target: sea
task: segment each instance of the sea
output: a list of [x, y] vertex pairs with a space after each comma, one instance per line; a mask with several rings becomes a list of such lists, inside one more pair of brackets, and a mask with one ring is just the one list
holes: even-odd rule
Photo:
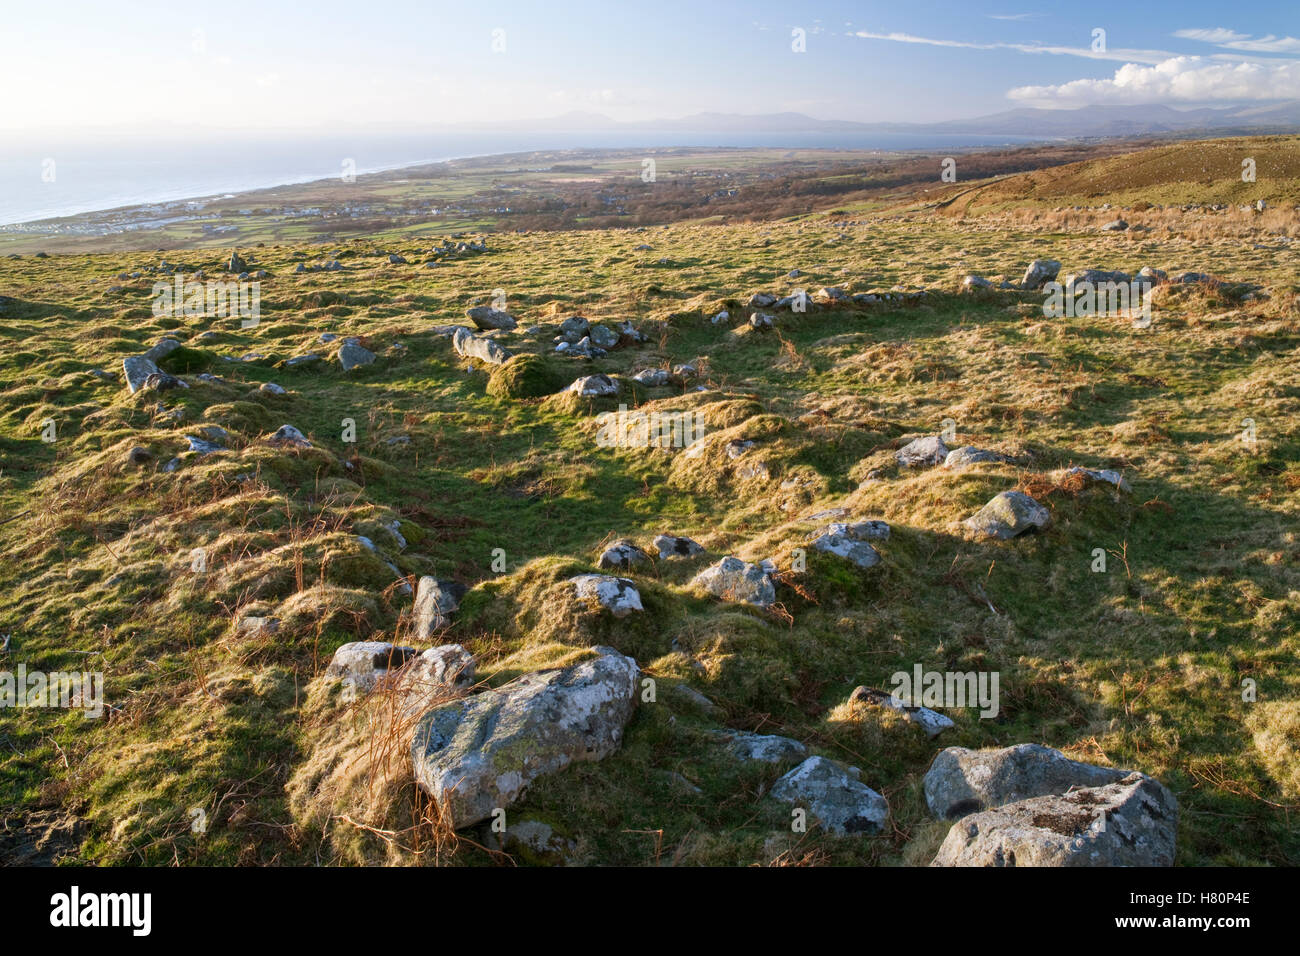
[[636, 129], [518, 132], [469, 132], [392, 135], [361, 134], [332, 136], [279, 134], [214, 136], [210, 133], [158, 137], [91, 135], [42, 140], [31, 136], [17, 141], [10, 133], [0, 140], [0, 225], [10, 225], [135, 205], [224, 196], [258, 189], [337, 177], [350, 170], [358, 175], [447, 160], [527, 151], [590, 148], [718, 147], [814, 148], [874, 150], [935, 150], [1012, 145], [1032, 141], [1027, 137], [860, 132], [703, 132]]

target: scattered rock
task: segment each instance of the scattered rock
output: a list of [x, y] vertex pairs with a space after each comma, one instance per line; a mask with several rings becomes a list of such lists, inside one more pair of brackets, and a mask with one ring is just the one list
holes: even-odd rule
[[605, 397], [618, 395], [620, 390], [619, 384], [608, 376], [603, 374], [582, 377], [574, 381], [567, 389], [584, 397]]
[[342, 679], [345, 684], [352, 684], [360, 693], [368, 693], [376, 687], [393, 671], [401, 667], [418, 653], [414, 648], [397, 646], [387, 642], [371, 641], [344, 643], [335, 652], [327, 671], [328, 676]]
[[497, 310], [488, 306], [481, 306], [468, 309], [466, 314], [477, 327], [482, 330], [511, 330], [517, 328], [517, 320], [507, 312]]
[[621, 539], [613, 544], [602, 553], [598, 562], [598, 567], [604, 569], [629, 570], [637, 566], [652, 564], [651, 556], [629, 539]]
[[964, 446], [948, 453], [943, 462], [943, 467], [948, 469], [959, 470], [971, 465], [979, 463], [1001, 463], [1010, 461], [1009, 457], [990, 451], [976, 448], [972, 446]]
[[435, 633], [448, 627], [451, 622], [450, 615], [456, 611], [466, 590], [464, 586], [452, 581], [443, 581], [427, 575], [420, 578], [417, 585], [413, 613], [412, 635], [417, 640], [429, 641]]
[[1021, 283], [1021, 288], [1027, 290], [1038, 290], [1044, 285], [1056, 279], [1061, 265], [1060, 261], [1045, 259], [1036, 259], [1028, 265]]
[[881, 562], [880, 554], [869, 544], [856, 540], [847, 534], [847, 524], [832, 525], [813, 541], [811, 546], [816, 550], [842, 558], [864, 569], [870, 568]]
[[634, 611], [639, 612], [643, 611], [640, 596], [632, 580], [625, 578], [594, 574], [585, 574], [568, 579], [568, 583], [573, 584], [575, 597], [580, 601], [594, 601], [617, 618], [624, 618]]
[[660, 368], [646, 369], [638, 372], [632, 376], [633, 380], [647, 387], [661, 387], [669, 384], [672, 379], [668, 370]]
[[452, 335], [453, 346], [458, 354], [466, 358], [476, 358], [488, 364], [502, 365], [511, 358], [511, 353], [498, 343], [490, 339], [476, 336], [464, 327], [457, 327]]
[[343, 370], [348, 371], [360, 366], [371, 365], [376, 359], [376, 354], [352, 342], [345, 342], [338, 351], [338, 359]]
[[897, 699], [891, 694], [864, 686], [858, 686], [850, 696], [850, 702], [889, 708], [905, 715], [911, 722], [916, 724], [924, 730], [928, 738], [934, 738], [943, 731], [955, 726], [954, 722], [946, 716], [928, 708], [909, 705]]
[[194, 452], [202, 456], [225, 451], [225, 448], [213, 442], [193, 436], [185, 435], [184, 438], [189, 442], [189, 451]]
[[753, 293], [747, 303], [749, 308], [764, 308], [772, 306], [777, 300], [776, 296], [766, 293]]
[[154, 456], [148, 449], [140, 446], [134, 446], [129, 451], [126, 457], [127, 464], [134, 465], [140, 465], [145, 464], [152, 460]]
[[945, 460], [950, 451], [939, 436], [927, 436], [914, 440], [896, 452], [895, 457], [899, 464], [904, 467], [916, 467], [937, 465]]
[[1118, 471], [1108, 469], [1100, 470], [1089, 469], [1075, 466], [1064, 472], [1063, 480], [1078, 475], [1082, 476], [1092, 482], [1103, 482], [1108, 483], [1125, 492], [1131, 492], [1131, 486]]
[[411, 750], [417, 783], [441, 805], [454, 829], [483, 821], [518, 800], [538, 777], [556, 772], [577, 761], [602, 759], [620, 748], [624, 728], [635, 707], [639, 670], [634, 660], [608, 647], [597, 647], [598, 658], [569, 667], [530, 673], [504, 686], [434, 708], [417, 724]]
[[268, 382], [262, 384], [259, 388], [260, 392], [273, 395], [285, 395], [286, 391], [283, 387], [275, 383]]
[[724, 600], [746, 603], [765, 608], [776, 601], [775, 588], [769, 572], [760, 566], [748, 563], [732, 556], [726, 556], [718, 562], [696, 575], [691, 584], [701, 588]]
[[753, 312], [749, 318], [749, 326], [760, 331], [766, 331], [772, 329], [775, 324], [775, 317], [769, 314], [758, 312]]
[[143, 356], [131, 356], [123, 359], [124, 376], [130, 391], [133, 394], [143, 388], [149, 377], [161, 372], [154, 361]]
[[809, 756], [808, 747], [801, 742], [788, 737], [773, 735], [763, 735], [743, 730], [727, 730], [714, 732], [713, 736], [739, 759], [761, 761], [771, 763], [786, 763], [803, 760]]
[[1101, 231], [1123, 231], [1129, 229], [1129, 225], [1124, 219], [1116, 219], [1108, 222], [1100, 227]]
[[693, 540], [687, 537], [668, 535], [659, 535], [654, 538], [652, 543], [659, 550], [659, 558], [663, 560], [675, 558], [688, 558], [693, 557], [704, 552], [704, 548]]
[[884, 797], [860, 782], [860, 770], [823, 757], [812, 756], [779, 779], [772, 787], [771, 796], [775, 799], [805, 808], [810, 817], [829, 833], [838, 836], [869, 834], [882, 831], [888, 818], [888, 805]]
[[292, 425], [284, 424], [266, 440], [273, 445], [284, 445], [302, 448], [309, 448], [313, 446], [302, 432]]
[[1050, 523], [1050, 512], [1028, 495], [1018, 491], [1008, 491], [997, 494], [976, 514], [965, 520], [964, 525], [977, 535], [1007, 540], [1031, 529], [1040, 530]]

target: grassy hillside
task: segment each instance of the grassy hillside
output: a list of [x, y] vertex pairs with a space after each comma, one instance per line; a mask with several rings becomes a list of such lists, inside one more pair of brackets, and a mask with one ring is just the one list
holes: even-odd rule
[[[0, 260], [0, 616], [13, 639], [3, 666], [104, 670], [111, 712], [101, 721], [43, 709], [0, 712], [0, 839], [11, 851], [24, 827], [73, 859], [106, 863], [501, 862], [478, 829], [453, 836], [425, 824], [392, 730], [357, 724], [321, 674], [338, 644], [361, 639], [408, 641], [411, 603], [395, 576], [433, 574], [472, 586], [444, 641], [466, 645], [490, 685], [608, 643], [635, 657], [661, 690], [632, 717], [621, 752], [541, 780], [513, 812], [546, 821], [575, 843], [574, 859], [605, 864], [928, 863], [949, 826], [929, 819], [919, 781], [940, 747], [1043, 742], [1086, 760], [1157, 775], [1182, 803], [1178, 863], [1300, 863], [1294, 783], [1300, 643], [1300, 319], [1297, 251], [1218, 238], [988, 228], [977, 219], [910, 216], [486, 236], [489, 251], [426, 268], [429, 238], [242, 247], [263, 278], [260, 325], [209, 317], [156, 318], [149, 304], [157, 257], [120, 252]], [[684, 386], [628, 390], [644, 410], [697, 410], [708, 424], [709, 451], [695, 460], [663, 451], [598, 448], [594, 416], [609, 400], [503, 397], [436, 332], [502, 289], [521, 327], [500, 340], [514, 351], [545, 353], [551, 381], [694, 362], [700, 377]], [[856, 767], [891, 802], [892, 832], [847, 841], [789, 834], [788, 809], [762, 797], [783, 768], [732, 762], [709, 734], [728, 727], [784, 734]], [[1015, 279], [1041, 256], [1083, 267], [1208, 271], [1216, 282], [1160, 287], [1151, 328], [1112, 318], [1044, 319], [1038, 292], [960, 293], [966, 273]], [[773, 613], [721, 603], [685, 586], [693, 574], [724, 553], [789, 565], [829, 507], [891, 523], [881, 565], [863, 572], [814, 552]], [[849, 707], [849, 692], [919, 663], [930, 669], [1000, 671], [1003, 709], [995, 720], [953, 711], [956, 727], [934, 742], [893, 712]], [[555, 582], [594, 566], [603, 542], [689, 534], [710, 554], [634, 575], [647, 610], [624, 625], [568, 607]], [[919, 300], [778, 315], [767, 335], [743, 327], [750, 293], [826, 286], [857, 292], [927, 289]], [[1003, 543], [970, 540], [959, 524], [998, 491], [1026, 489], [1053, 514], [1045, 532]], [[951, 418], [958, 443], [994, 449], [1016, 460], [958, 471], [899, 469], [892, 452], [912, 436], [938, 433]], [[550, 354], [558, 322], [573, 314], [636, 324], [649, 340], [586, 363]], [[1034, 174], [1034, 197], [1057, 205], [1074, 196], [1153, 199], [1151, 183], [1107, 176], [1105, 162]], [[120, 364], [167, 333], [186, 345], [165, 362], [190, 388], [129, 394]], [[388, 763], [349, 791], [320, 792], [321, 767], [349, 739]], [[1055, 470], [1072, 464], [1123, 470], [1133, 493], [1058, 482]], [[378, 361], [344, 374], [320, 335], [357, 336]], [[1168, 202], [1231, 170], [1234, 147], [1214, 144], [1214, 170], [1159, 187]], [[768, 476], [738, 467], [721, 450], [729, 439], [754, 440]], [[166, 254], [172, 264], [218, 276], [225, 255], [197, 249]], [[1258, 157], [1262, 195], [1298, 197], [1275, 181], [1274, 157]], [[206, 425], [228, 451], [202, 457], [184, 451]], [[307, 433], [311, 449], [267, 441], [283, 423]], [[295, 274], [339, 251], [342, 271]], [[980, 191], [983, 207], [1014, 188], [1010, 179]], [[716, 710], [672, 690], [678, 683], [708, 695]], [[326, 360], [287, 368], [283, 361], [311, 350]], [[1242, 702], [1242, 679], [1258, 682], [1258, 702]], [[192, 833], [193, 808], [207, 815], [207, 833]], [[1111, 556], [1104, 574], [1092, 571], [1097, 548]], [[1242, 442], [1243, 419], [1254, 419], [1257, 442]], [[206, 571], [192, 571], [193, 548], [205, 549]], [[275, 633], [249, 621], [277, 617]]]
[[[1108, 203], [1114, 206], [1131, 206], [1138, 203], [1172, 205], [1245, 204], [1264, 199], [1268, 204], [1294, 206], [1300, 202], [1300, 136], [1271, 136], [1183, 142], [1026, 172], [984, 183], [951, 188], [939, 201], [949, 201], [950, 213], [978, 214], [1025, 206], [1037, 208]], [[1255, 160], [1254, 182], [1242, 181], [1244, 159]]]

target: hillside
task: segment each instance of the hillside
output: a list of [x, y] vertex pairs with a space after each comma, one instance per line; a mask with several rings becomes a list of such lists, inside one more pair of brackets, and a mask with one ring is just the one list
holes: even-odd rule
[[[1300, 200], [1300, 136], [1234, 138], [1178, 143], [1040, 169], [991, 181], [949, 188], [939, 199], [948, 203], [946, 210], [951, 214], [979, 214], [1021, 207], [1037, 209], [1077, 205], [1094, 206], [1103, 200], [1113, 206], [1130, 206], [1137, 203], [1172, 205], [1252, 204], [1263, 199], [1267, 204], [1295, 206]], [[1243, 163], [1247, 159], [1254, 159], [1254, 182], [1243, 181]]]
[[[1300, 290], [1295, 211], [1280, 208], [1229, 231], [1114, 233], [986, 223], [977, 214], [1021, 204], [1300, 201], [1300, 139], [1260, 152], [1256, 185], [1231, 184], [1243, 143], [1216, 141], [1199, 161], [1183, 145], [1019, 175], [983, 185], [946, 211], [858, 211], [747, 223], [475, 235], [450, 252], [433, 234], [240, 245], [250, 276], [264, 269], [258, 325], [211, 315], [158, 315], [154, 285], [184, 275], [231, 281], [225, 249], [0, 258], [0, 604], [8, 665], [104, 672], [104, 718], [34, 708], [0, 712], [0, 857], [98, 862], [300, 865], [323, 863], [929, 864], [953, 826], [928, 808], [922, 780], [942, 748], [1044, 744], [1091, 764], [1142, 771], [1164, 783], [1180, 803], [1176, 864], [1296, 865], [1300, 694]], [[459, 827], [418, 788], [410, 754], [417, 714], [401, 686], [364, 694], [326, 672], [339, 646], [363, 640], [424, 650], [458, 643], [474, 661], [473, 689], [443, 687], [433, 702], [458, 707], [556, 666], [599, 665], [605, 646], [635, 659], [637, 698], [609, 749], [540, 776], [505, 815], [548, 837], [504, 843], [484, 820]], [[1042, 291], [996, 287], [1048, 257], [1065, 273], [1089, 268], [1204, 273], [1200, 281], [1160, 283], [1149, 328], [1110, 316], [1044, 317]], [[848, 838], [791, 831], [791, 809], [771, 789], [805, 753], [852, 765], [889, 806], [886, 826]], [[933, 740], [903, 714], [850, 699], [915, 668], [1000, 674], [1000, 710], [944, 709], [954, 724]], [[643, 412], [692, 413], [705, 434], [697, 449], [605, 446], [598, 415], [622, 404]], [[997, 494], [1025, 492], [1050, 516], [1036, 533], [992, 540], [964, 523]], [[519, 326], [485, 336], [516, 356], [500, 369], [457, 354], [467, 310], [497, 301]], [[814, 546], [830, 522], [887, 522], [868, 568]], [[756, 604], [710, 591], [698, 575], [730, 555], [756, 566], [749, 581], [775, 598]], [[617, 617], [570, 579], [605, 572], [628, 578], [642, 606]], [[993, 453], [965, 467], [898, 461], [916, 437]], [[554, 351], [579, 315], [613, 335], [603, 356]], [[460, 594], [457, 609], [431, 624], [412, 593], [423, 575]], [[774, 762], [736, 757], [739, 731], [790, 738]], [[752, 294], [823, 290], [807, 313], [749, 304]], [[617, 540], [632, 539], [652, 560], [610, 572], [597, 561]], [[151, 350], [161, 372], [132, 392], [122, 362]], [[588, 398], [565, 387], [590, 375], [608, 375], [618, 395]], [[653, 537], [689, 536], [704, 553], [660, 558]], [[1119, 471], [1126, 489], [1066, 473], [1071, 466]], [[523, 764], [544, 748], [541, 731], [505, 755]], [[962, 291], [972, 273], [993, 287]]]

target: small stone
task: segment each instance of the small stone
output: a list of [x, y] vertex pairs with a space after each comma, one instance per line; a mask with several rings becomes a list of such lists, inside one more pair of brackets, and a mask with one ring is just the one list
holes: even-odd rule
[[810, 817], [829, 833], [836, 836], [859, 835], [882, 832], [889, 815], [888, 804], [883, 796], [860, 782], [860, 770], [820, 756], [812, 756], [779, 779], [770, 792], [772, 798], [806, 809]]
[[568, 579], [568, 583], [573, 584], [575, 597], [580, 601], [594, 601], [601, 607], [609, 611], [617, 618], [623, 618], [635, 611], [639, 612], [643, 611], [639, 593], [631, 579], [594, 574], [585, 574]]

